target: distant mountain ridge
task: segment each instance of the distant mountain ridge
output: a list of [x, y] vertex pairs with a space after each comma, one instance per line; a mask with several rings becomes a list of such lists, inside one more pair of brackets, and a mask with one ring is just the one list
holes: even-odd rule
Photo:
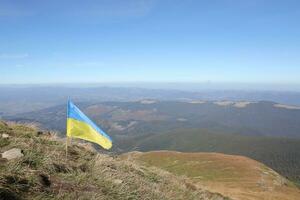
[[[152, 133], [159, 133], [178, 128], [203, 128], [248, 135], [262, 135], [292, 137], [300, 137], [300, 107], [280, 104], [274, 102], [260, 101], [262, 102], [240, 101], [197, 101], [193, 100], [184, 102], [180, 101], [158, 101], [152, 100], [147, 102], [143, 101], [125, 102], [82, 103], [78, 106], [106, 130], [114, 135], [136, 135]], [[39, 123], [46, 128], [58, 130], [63, 132], [65, 130], [66, 106], [62, 105], [48, 108], [42, 110], [4, 117], [6, 119], [20, 121], [31, 121]]]
[[101, 86], [93, 86], [87, 87], [86, 85], [80, 86], [53, 85], [46, 86], [44, 85], [36, 86], [0, 86], [0, 117], [3, 115], [10, 115], [39, 110], [62, 104], [66, 102], [70, 98], [75, 101], [80, 102], [87, 102], [94, 103], [110, 101], [135, 101], [143, 99], [154, 99], [166, 101], [170, 100], [175, 101], [197, 100], [216, 101], [224, 100], [237, 101], [271, 101], [291, 105], [300, 105], [300, 92], [284, 91], [268, 91], [246, 90], [214, 89], [191, 90], [175, 89], [157, 89], [143, 88], [141, 84], [134, 87], [127, 87], [113, 86], [109, 87]]

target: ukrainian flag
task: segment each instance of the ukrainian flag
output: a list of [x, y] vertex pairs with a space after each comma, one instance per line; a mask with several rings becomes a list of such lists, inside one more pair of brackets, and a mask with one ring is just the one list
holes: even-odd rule
[[112, 141], [110, 137], [96, 125], [82, 112], [70, 101], [68, 101], [67, 122], [67, 137], [72, 137], [81, 139], [96, 143], [103, 147], [105, 149], [110, 149], [112, 146]]

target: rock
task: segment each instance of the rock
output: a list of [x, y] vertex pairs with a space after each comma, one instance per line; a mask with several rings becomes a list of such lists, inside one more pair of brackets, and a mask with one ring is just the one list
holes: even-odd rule
[[2, 138], [9, 138], [10, 136], [9, 135], [4, 133], [3, 135], [2, 133]]
[[14, 148], [12, 149], [11, 149], [2, 153], [2, 158], [4, 158], [8, 160], [10, 160], [22, 157], [23, 156], [24, 156], [21, 150], [22, 149]]
[[123, 181], [119, 179], [115, 179], [114, 181], [113, 179], [113, 183], [117, 185], [119, 185], [123, 183]]

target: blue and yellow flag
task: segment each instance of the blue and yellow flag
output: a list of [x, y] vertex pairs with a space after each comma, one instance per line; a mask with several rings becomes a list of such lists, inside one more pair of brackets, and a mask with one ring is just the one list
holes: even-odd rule
[[70, 101], [68, 101], [67, 122], [67, 137], [71, 137], [78, 138], [92, 142], [99, 144], [101, 146], [105, 149], [110, 149], [112, 146], [112, 141], [110, 137], [96, 125], [82, 112]]

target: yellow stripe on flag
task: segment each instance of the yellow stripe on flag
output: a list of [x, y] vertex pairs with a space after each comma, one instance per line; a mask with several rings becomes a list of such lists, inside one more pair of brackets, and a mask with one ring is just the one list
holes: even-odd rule
[[107, 138], [97, 132], [93, 127], [86, 123], [85, 122], [76, 120], [72, 118], [68, 118], [67, 121], [67, 136], [81, 139], [96, 143], [100, 145], [104, 148], [106, 149], [110, 149], [112, 146], [112, 142]]

